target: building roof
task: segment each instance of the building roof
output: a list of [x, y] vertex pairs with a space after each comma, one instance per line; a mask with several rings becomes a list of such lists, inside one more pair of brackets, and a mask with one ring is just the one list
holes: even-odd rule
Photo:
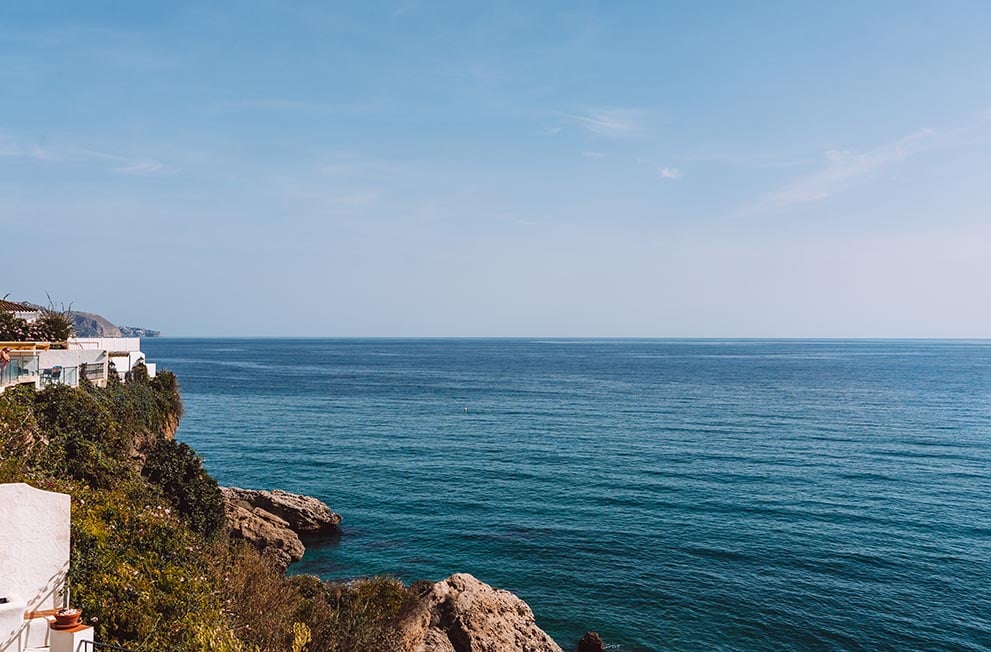
[[32, 307], [1, 299], [0, 300], [0, 311], [11, 312], [37, 312], [37, 309]]

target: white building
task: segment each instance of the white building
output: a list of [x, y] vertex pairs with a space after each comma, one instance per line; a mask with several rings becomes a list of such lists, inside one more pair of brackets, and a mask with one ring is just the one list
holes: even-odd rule
[[69, 604], [66, 580], [69, 568], [70, 548], [70, 495], [40, 490], [23, 483], [0, 484], [0, 652], [83, 652], [87, 649], [83, 641], [93, 642], [93, 628], [84, 625], [62, 630], [53, 628], [55, 614], [60, 607]]
[[2, 299], [0, 299], [0, 311], [9, 312], [13, 313], [15, 318], [23, 319], [29, 323], [36, 321], [40, 316], [40, 312], [38, 309]]
[[144, 364], [150, 377], [155, 377], [157, 370], [155, 363], [147, 363], [145, 354], [140, 350], [140, 338], [73, 338], [68, 340], [66, 349], [53, 349], [49, 343], [33, 342], [0, 342], [0, 347], [8, 347], [10, 359], [6, 364], [0, 364], [0, 393], [7, 387], [20, 384], [29, 384], [39, 388], [53, 384], [78, 386], [84, 377], [97, 386], [105, 386], [111, 369], [115, 371], [122, 382], [126, 382], [129, 373], [139, 365]]
[[78, 360], [77, 365], [84, 362], [97, 353], [103, 354], [106, 358], [105, 363], [112, 363], [121, 379], [125, 380], [127, 374], [140, 364], [144, 364], [150, 377], [154, 377], [157, 371], [155, 363], [147, 363], [145, 354], [140, 350], [140, 338], [121, 338], [72, 338], [68, 340], [68, 352], [78, 354]]

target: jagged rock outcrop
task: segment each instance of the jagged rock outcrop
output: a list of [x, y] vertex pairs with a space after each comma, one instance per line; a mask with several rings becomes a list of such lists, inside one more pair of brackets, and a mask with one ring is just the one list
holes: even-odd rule
[[121, 325], [122, 326], [117, 326], [123, 337], [130, 337], [149, 338], [158, 337], [161, 335], [161, 331], [145, 328]]
[[324, 503], [314, 497], [291, 493], [277, 489], [272, 491], [248, 490], [235, 487], [221, 488], [238, 500], [249, 504], [255, 508], [259, 508], [286, 521], [291, 529], [299, 534], [324, 534], [336, 532], [343, 517], [334, 512]]
[[423, 614], [410, 628], [411, 649], [417, 652], [562, 652], [561, 648], [536, 624], [532, 610], [526, 603], [508, 591], [496, 589], [468, 574], [455, 574], [435, 584], [424, 597], [426, 608]]
[[598, 633], [594, 632], [586, 632], [578, 644], [578, 652], [604, 652], [604, 643]]
[[77, 337], [122, 337], [122, 333], [120, 329], [106, 318], [98, 314], [79, 311], [72, 311], [71, 318], [73, 322], [74, 331]]
[[247, 541], [260, 551], [271, 556], [283, 568], [302, 558], [305, 548], [299, 535], [326, 535], [336, 533], [342, 517], [316, 498], [278, 490], [270, 491], [247, 490], [234, 487], [220, 487], [224, 500], [228, 529], [233, 536]]

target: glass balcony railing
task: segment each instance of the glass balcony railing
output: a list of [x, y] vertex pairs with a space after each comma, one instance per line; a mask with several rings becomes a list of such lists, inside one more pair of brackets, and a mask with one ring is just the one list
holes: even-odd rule
[[32, 381], [39, 376], [39, 360], [37, 355], [24, 356], [22, 355], [12, 355], [10, 359], [6, 364], [0, 363], [0, 386], [4, 386], [16, 384], [23, 382]]
[[79, 383], [79, 367], [69, 367], [55, 366], [53, 367], [41, 369], [40, 378], [40, 382], [42, 386], [55, 385], [64, 385], [77, 386]]

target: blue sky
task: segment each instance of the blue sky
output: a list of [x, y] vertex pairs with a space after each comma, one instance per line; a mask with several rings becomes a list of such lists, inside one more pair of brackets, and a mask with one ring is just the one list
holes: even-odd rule
[[0, 221], [4, 246], [1, 291], [17, 299], [56, 298], [124, 323], [158, 328], [173, 335], [455, 336], [991, 337], [991, 2], [510, 3], [66, 2], [5, 3], [0, 9]]

